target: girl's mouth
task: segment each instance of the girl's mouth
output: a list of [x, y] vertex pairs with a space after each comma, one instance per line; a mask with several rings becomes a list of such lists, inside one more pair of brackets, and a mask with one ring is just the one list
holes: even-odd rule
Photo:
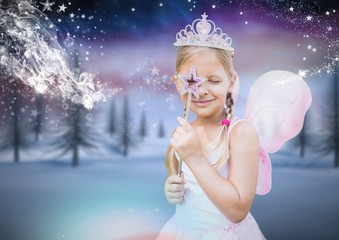
[[209, 104], [213, 101], [215, 100], [213, 99], [211, 100], [196, 100], [192, 101], [195, 105], [200, 106], [205, 106]]

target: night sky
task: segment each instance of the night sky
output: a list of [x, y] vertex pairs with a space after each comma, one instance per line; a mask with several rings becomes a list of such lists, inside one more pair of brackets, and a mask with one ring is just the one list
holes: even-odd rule
[[[127, 1], [121, 0], [83, 1], [77, 0], [43, 0], [30, 2], [55, 24], [52, 28], [44, 26], [53, 31], [57, 31], [59, 44], [71, 55], [73, 50], [65, 48], [65, 40], [70, 36], [82, 53], [79, 58], [80, 63], [89, 70], [102, 74], [101, 78], [107, 81], [110, 76], [119, 75], [120, 67], [114, 72], [114, 65], [118, 65], [123, 61], [127, 61], [125, 69], [130, 72], [135, 71], [146, 58], [153, 62], [162, 74], [172, 74], [175, 58], [175, 51], [172, 46], [177, 32], [205, 12], [209, 15], [210, 19], [233, 39], [233, 45], [236, 51], [235, 62], [238, 70], [247, 72], [252, 65], [245, 61], [249, 58], [251, 63], [259, 61], [254, 60], [257, 48], [264, 52], [271, 47], [280, 50], [282, 57], [287, 49], [298, 57], [290, 56], [288, 60], [274, 59], [270, 56], [262, 60], [269, 64], [276, 62], [274, 67], [283, 68], [286, 62], [293, 62], [292, 66], [287, 66], [288, 70], [310, 76], [326, 71], [331, 72], [338, 59], [338, 14], [336, 1], [293, 1], [277, 0], [255, 1], [233, 0], [226, 1], [210, 0], [199, 1], [189, 0], [168, 1], [164, 0]], [[126, 84], [126, 79], [121, 79], [117, 86]], [[255, 69], [270, 70], [259, 66]], [[275, 40], [277, 46], [270, 46]], [[3, 6], [7, 1], [1, 1]], [[107, 67], [113, 71], [107, 72]], [[105, 64], [110, 65], [102, 69]], [[122, 50], [126, 47], [128, 51]]]
[[[71, 66], [69, 70], [74, 72], [74, 65], [77, 72], [86, 72], [95, 75], [95, 82], [105, 95], [107, 99], [119, 93], [124, 94], [134, 90], [140, 91], [160, 100], [171, 98], [175, 91], [170, 79], [174, 73], [176, 51], [173, 46], [176, 33], [206, 12], [207, 16], [230, 37], [235, 51], [234, 63], [243, 89], [243, 99], [246, 99], [246, 91], [256, 78], [268, 71], [281, 69], [297, 73], [312, 85], [314, 95], [320, 89], [317, 84], [331, 77], [339, 58], [338, 3], [334, 1], [292, 1], [278, 0], [254, 1], [232, 0], [226, 1], [206, 0], [202, 1], [186, 0], [171, 1], [161, 0], [130, 1], [120, 0], [87, 1], [73, 0], [41, 0], [37, 1], [26, 1], [36, 10], [34, 21], [38, 21], [46, 36], [54, 36], [62, 51], [66, 53], [64, 60]], [[65, 97], [63, 92], [53, 89], [53, 85], [49, 85], [48, 94]], [[7, 22], [1, 25], [3, 36], [12, 30]], [[15, 5], [18, 1], [0, 1], [5, 15], [8, 2]], [[0, 99], [8, 97], [8, 87], [3, 87]], [[15, 49], [13, 42], [2, 46], [10, 52]], [[13, 64], [7, 62], [6, 67], [15, 69]], [[22, 44], [24, 49], [28, 45]], [[25, 60], [20, 57], [19, 61]]]
[[[289, 47], [293, 51], [304, 55], [300, 57], [301, 61], [296, 61], [300, 68], [290, 70], [295, 71], [306, 69], [312, 72], [320, 70], [331, 71], [333, 64], [338, 56], [338, 13], [335, 1], [255, 1], [199, 1], [188, 0], [170, 1], [112, 1], [104, 1], [55, 1], [50, 10], [43, 11], [57, 26], [62, 37], [69, 33], [77, 42], [84, 42], [83, 50], [90, 45], [98, 45], [101, 49], [101, 56], [119, 50], [119, 44], [132, 45], [142, 48], [150, 46], [159, 46], [160, 49], [168, 51], [169, 57], [173, 58], [171, 50], [177, 32], [205, 12], [219, 26], [231, 37], [235, 48], [241, 55], [236, 55], [235, 62], [243, 58], [243, 48], [258, 48], [262, 42], [274, 41], [281, 32], [287, 39], [281, 48]], [[258, 32], [257, 28], [264, 28], [267, 36], [252, 36], [252, 32]], [[159, 53], [153, 52], [151, 48], [146, 57], [153, 58], [160, 58]], [[87, 62], [94, 58], [98, 60], [96, 51], [90, 51]], [[39, 1], [36, 6], [42, 11], [44, 7], [43, 1]], [[167, 65], [168, 61], [163, 64], [160, 59], [158, 64], [161, 69]], [[296, 41], [296, 45], [285, 46], [290, 40]], [[67, 7], [64, 11], [60, 11], [60, 7], [63, 3]], [[131, 56], [132, 61], [138, 56]], [[316, 53], [309, 56], [310, 51]], [[278, 32], [273, 35], [272, 31]], [[260, 41], [259, 46], [256, 41]], [[257, 38], [252, 40], [251, 37]]]

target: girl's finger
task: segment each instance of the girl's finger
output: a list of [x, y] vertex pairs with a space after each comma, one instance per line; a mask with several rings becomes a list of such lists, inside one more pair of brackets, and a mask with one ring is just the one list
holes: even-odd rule
[[170, 185], [169, 185], [167, 189], [169, 193], [170, 192], [174, 193], [177, 192], [182, 192], [184, 188], [184, 185], [182, 184], [172, 184]]
[[182, 128], [187, 132], [191, 130], [192, 128], [192, 127], [188, 121], [183, 118], [179, 117], [177, 117], [177, 119]]
[[178, 127], [176, 130], [176, 132], [179, 134], [183, 134], [187, 132], [182, 128], [184, 127]]
[[183, 192], [168, 192], [167, 195], [168, 198], [171, 199], [181, 199], [179, 198], [183, 197]]
[[169, 184], [173, 184], [177, 183], [178, 184], [183, 183], [183, 182], [182, 178], [176, 175], [172, 175], [168, 177], [167, 182]]
[[176, 133], [175, 131], [172, 137], [172, 139], [176, 139], [175, 140], [179, 138], [179, 134], [176, 130]]

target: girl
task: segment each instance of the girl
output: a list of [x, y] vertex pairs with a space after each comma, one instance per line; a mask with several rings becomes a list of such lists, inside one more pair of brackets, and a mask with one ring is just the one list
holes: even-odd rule
[[[193, 73], [188, 82], [190, 84], [195, 83], [194, 77], [205, 78], [206, 80], [198, 86], [199, 96], [192, 96], [191, 109], [197, 116], [191, 123], [182, 118], [178, 117], [179, 126], [173, 133], [167, 153], [166, 160], [168, 175], [165, 185], [165, 194], [169, 203], [176, 204], [176, 212], [164, 227], [157, 239], [161, 240], [168, 239], [229, 239], [248, 240], [265, 239], [256, 222], [249, 212], [256, 192], [259, 158], [259, 144], [258, 135], [253, 125], [248, 121], [238, 119], [232, 116], [234, 104], [233, 93], [238, 80], [233, 65], [233, 50], [230, 38], [212, 23], [204, 13], [201, 20], [196, 20], [178, 33], [175, 46], [179, 47], [176, 63], [176, 70], [178, 74], [173, 80], [178, 92], [182, 93], [185, 86], [181, 76]], [[178, 164], [174, 151], [179, 155], [183, 162], [180, 177], [176, 171]], [[180, 96], [184, 105], [187, 101], [187, 94]]]

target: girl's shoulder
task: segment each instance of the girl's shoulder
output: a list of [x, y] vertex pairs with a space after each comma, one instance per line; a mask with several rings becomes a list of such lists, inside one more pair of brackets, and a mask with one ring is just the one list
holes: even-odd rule
[[256, 128], [249, 120], [245, 119], [237, 118], [237, 117], [232, 120], [228, 130], [228, 134], [233, 138], [233, 137], [250, 138], [254, 137], [256, 138], [258, 136]]

